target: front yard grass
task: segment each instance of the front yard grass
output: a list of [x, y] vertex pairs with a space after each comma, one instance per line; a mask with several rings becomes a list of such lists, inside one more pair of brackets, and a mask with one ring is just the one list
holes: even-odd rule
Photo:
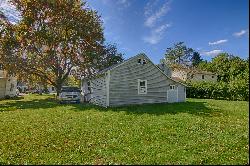
[[4, 100], [0, 101], [0, 164], [249, 164], [249, 115], [248, 102], [238, 101], [229, 101], [205, 99], [188, 99], [186, 103], [163, 104], [151, 104], [113, 108], [103, 108], [87, 104], [59, 104], [54, 101], [52, 96], [48, 95], [26, 95], [23, 99], [15, 100]]

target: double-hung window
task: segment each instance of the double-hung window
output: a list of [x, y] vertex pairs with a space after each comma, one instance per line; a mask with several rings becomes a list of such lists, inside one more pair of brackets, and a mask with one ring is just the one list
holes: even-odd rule
[[147, 94], [147, 80], [142, 80], [138, 79], [138, 94]]

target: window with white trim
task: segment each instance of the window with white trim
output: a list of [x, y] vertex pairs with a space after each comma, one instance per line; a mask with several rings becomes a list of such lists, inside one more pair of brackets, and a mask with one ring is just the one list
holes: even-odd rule
[[175, 89], [175, 85], [170, 85], [170, 90], [174, 90]]
[[142, 80], [138, 79], [138, 94], [147, 94], [147, 80]]

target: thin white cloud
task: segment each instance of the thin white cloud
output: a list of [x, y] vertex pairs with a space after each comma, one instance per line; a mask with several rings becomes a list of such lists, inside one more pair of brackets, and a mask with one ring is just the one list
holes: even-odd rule
[[214, 49], [216, 50], [202, 52], [203, 55], [211, 56], [215, 56], [218, 55], [218, 54], [223, 52], [223, 50], [222, 50]]
[[144, 13], [146, 17], [146, 19], [144, 23], [144, 25], [148, 27], [152, 27], [155, 26], [156, 22], [161, 19], [161, 18], [167, 14], [170, 9], [170, 1], [166, 1], [162, 6], [162, 7], [157, 10], [158, 11], [153, 12], [153, 9], [149, 7], [149, 4], [147, 4], [144, 10]]
[[129, 0], [119, 0], [116, 2], [124, 7], [129, 7], [131, 4]]
[[233, 36], [238, 37], [240, 37], [246, 35], [248, 36], [249, 34], [249, 30], [247, 29], [243, 30], [239, 31], [241, 32], [235, 32], [233, 35]]
[[149, 16], [153, 14], [153, 10], [157, 5], [159, 2], [159, 0], [150, 0], [152, 1], [148, 1], [144, 8], [144, 16], [148, 17]]
[[166, 24], [162, 25], [154, 29], [152, 29], [150, 35], [143, 38], [144, 42], [151, 44], [156, 44], [162, 39], [165, 32], [167, 28], [171, 26], [171, 24]]
[[209, 42], [209, 45], [216, 45], [224, 43], [228, 41], [227, 39], [221, 39], [223, 40], [219, 40], [214, 42]]
[[[166, 31], [171, 25], [170, 23], [162, 23], [163, 17], [169, 12], [170, 8], [170, 0], [163, 0], [165, 1], [159, 0], [151, 0], [145, 5], [144, 10], [144, 15], [145, 17], [144, 26], [149, 28], [149, 30], [150, 30], [148, 35], [143, 37], [142, 40], [147, 43], [155, 45], [161, 41]], [[160, 8], [157, 6], [161, 6]]]

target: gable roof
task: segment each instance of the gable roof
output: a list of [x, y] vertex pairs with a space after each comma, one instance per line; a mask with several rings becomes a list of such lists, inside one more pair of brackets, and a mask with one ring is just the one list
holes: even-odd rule
[[117, 64], [115, 64], [98, 72], [97, 73], [97, 74], [101, 74], [106, 72], [110, 70], [112, 70], [117, 67], [124, 64], [129, 61], [143, 54], [139, 54], [137, 55], [132, 57], [124, 61]]
[[92, 78], [97, 76], [100, 75], [105, 74], [105, 73], [114, 69], [122, 65], [123, 65], [131, 60], [132, 60], [138, 57], [139, 56], [145, 56], [143, 57], [148, 58], [146, 59], [161, 72], [164, 76], [173, 81], [183, 85], [184, 86], [188, 86], [183, 83], [166, 75], [163, 71], [150, 60], [145, 54], [141, 53], [142, 54], [137, 54], [137, 55], [130, 58], [120, 63], [113, 65], [98, 72], [94, 75], [93, 74]]

